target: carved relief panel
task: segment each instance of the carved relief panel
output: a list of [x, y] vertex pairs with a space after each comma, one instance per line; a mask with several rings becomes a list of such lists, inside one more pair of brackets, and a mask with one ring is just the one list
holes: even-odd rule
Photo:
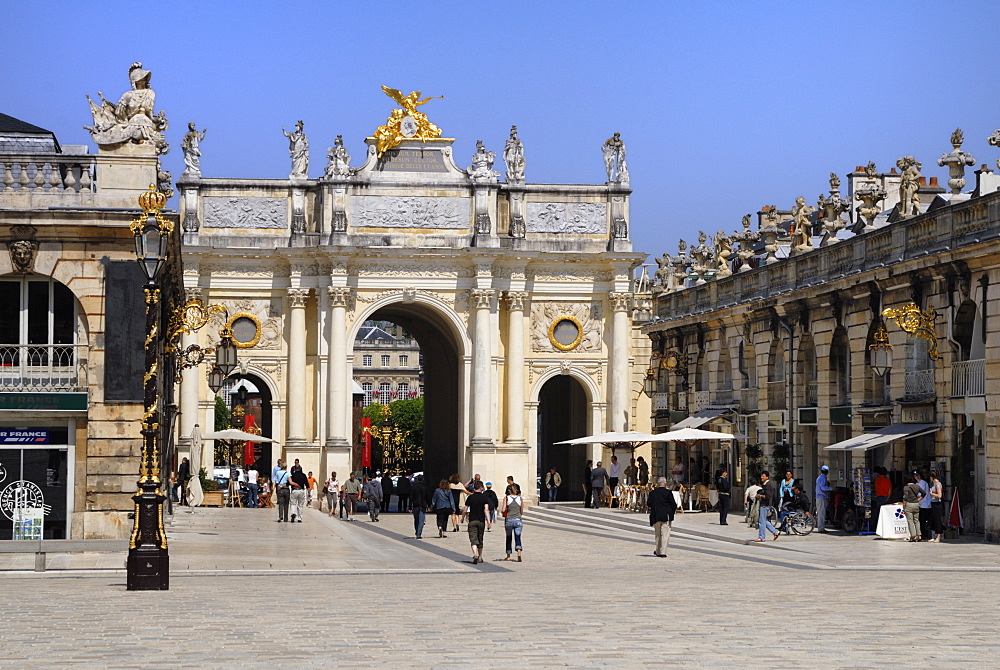
[[567, 351], [593, 353], [601, 351], [603, 329], [601, 304], [597, 302], [587, 303], [536, 302], [531, 305], [531, 332], [532, 352], [552, 352]]

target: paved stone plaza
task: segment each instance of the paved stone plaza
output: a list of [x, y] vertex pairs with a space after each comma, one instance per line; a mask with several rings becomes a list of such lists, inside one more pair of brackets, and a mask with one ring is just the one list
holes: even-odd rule
[[716, 514], [686, 514], [678, 518], [668, 559], [655, 559], [645, 516], [557, 505], [557, 512], [531, 511], [524, 531], [525, 563], [502, 562], [504, 536], [500, 527], [486, 535], [486, 564], [472, 565], [464, 530], [439, 540], [429, 528], [420, 542], [410, 538], [411, 516], [383, 513], [381, 522], [344, 523], [310, 509], [303, 524], [277, 524], [274, 510], [205, 509], [179, 513], [170, 531], [172, 571], [170, 592], [125, 592], [124, 553], [49, 555], [49, 572], [33, 573], [34, 555], [3, 555], [4, 618], [9, 621], [0, 667], [146, 665], [202, 667], [211, 662], [240, 666], [407, 664], [435, 667], [455, 666], [608, 667], [620, 663], [677, 663], [709, 667], [745, 667], [753, 663], [778, 663], [788, 667], [897, 667], [905, 658], [954, 667], [987, 666], [1000, 650], [991, 621], [1000, 581], [997, 547], [972, 541], [919, 545], [836, 535], [781, 538], [764, 546], [743, 544], [755, 534], [740, 522], [718, 527]]

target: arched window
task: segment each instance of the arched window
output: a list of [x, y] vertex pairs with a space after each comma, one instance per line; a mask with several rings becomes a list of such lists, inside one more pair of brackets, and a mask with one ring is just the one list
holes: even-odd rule
[[851, 391], [850, 374], [850, 346], [846, 328], [840, 327], [835, 331], [831, 346], [830, 359], [832, 406], [842, 406], [851, 404], [850, 395]]
[[73, 387], [76, 382], [77, 309], [75, 297], [66, 286], [50, 278], [25, 277], [0, 279], [0, 388], [7, 390], [28, 389], [61, 389]]
[[872, 368], [872, 353], [870, 347], [875, 342], [874, 337], [881, 323], [874, 320], [869, 329], [865, 350], [865, 371], [864, 402], [868, 405], [888, 405], [888, 390], [890, 386], [890, 380], [891, 370], [887, 371], [882, 375], [877, 374]]
[[813, 407], [818, 405], [817, 381], [817, 363], [814, 344], [811, 336], [807, 333], [803, 333], [799, 341], [797, 360], [796, 381], [796, 387], [803, 406]]
[[725, 391], [729, 391], [733, 389], [732, 364], [728, 346], [728, 342], [724, 335], [720, 341], [720, 348], [718, 362], [718, 389]]

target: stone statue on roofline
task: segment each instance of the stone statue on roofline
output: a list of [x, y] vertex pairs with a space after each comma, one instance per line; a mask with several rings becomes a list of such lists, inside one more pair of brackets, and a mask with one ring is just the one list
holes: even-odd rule
[[132, 88], [123, 94], [116, 105], [111, 103], [99, 91], [100, 107], [87, 95], [93, 119], [93, 125], [84, 127], [102, 151], [114, 152], [128, 145], [148, 146], [157, 154], [165, 154], [170, 150], [163, 134], [169, 126], [163, 110], [154, 115], [155, 93], [150, 87], [151, 72], [143, 69], [141, 62], [135, 62], [130, 67], [128, 76]]
[[899, 197], [898, 210], [901, 219], [909, 218], [920, 213], [919, 200], [917, 193], [919, 186], [920, 172], [922, 164], [915, 160], [913, 156], [905, 156], [898, 159], [896, 164], [900, 171]]
[[181, 177], [201, 177], [200, 159], [201, 157], [200, 146], [200, 142], [204, 140], [207, 129], [201, 131], [197, 131], [195, 122], [189, 122], [188, 126], [188, 130], [181, 142], [181, 147], [183, 154], [185, 169]]
[[294, 131], [290, 133], [286, 131], [285, 127], [281, 127], [284, 136], [289, 139], [289, 151], [292, 164], [289, 179], [308, 179], [309, 146], [307, 137], [304, 132], [304, 123], [300, 119], [296, 124]]
[[791, 252], [794, 254], [807, 252], [813, 250], [812, 239], [812, 223], [809, 217], [816, 209], [807, 205], [804, 197], [800, 196], [796, 198], [795, 205], [791, 211], [793, 218], [792, 224], [793, 228], [791, 238]]
[[328, 162], [324, 173], [327, 178], [341, 178], [350, 176], [354, 171], [349, 165], [351, 158], [346, 148], [344, 147], [342, 135], [337, 134], [334, 147], [330, 147], [327, 154]]
[[498, 178], [499, 173], [492, 169], [495, 159], [495, 152], [486, 150], [482, 140], [477, 140], [476, 151], [472, 158], [472, 164], [468, 169], [470, 178], [477, 180], [486, 180]]
[[604, 159], [608, 182], [616, 182], [623, 186], [629, 186], [629, 175], [626, 160], [626, 149], [625, 144], [620, 137], [620, 133], [615, 132], [613, 136], [607, 139], [602, 146], [602, 152]]
[[522, 142], [517, 136], [517, 125], [511, 125], [510, 136], [505, 145], [503, 156], [506, 166], [506, 181], [510, 184], [523, 184], [525, 180], [525, 161]]

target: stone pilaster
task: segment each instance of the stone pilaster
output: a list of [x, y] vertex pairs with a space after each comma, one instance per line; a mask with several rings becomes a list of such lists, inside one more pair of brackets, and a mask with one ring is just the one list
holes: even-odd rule
[[327, 446], [337, 448], [350, 447], [349, 433], [348, 410], [351, 404], [351, 392], [347, 356], [347, 338], [346, 315], [352, 296], [352, 289], [347, 287], [330, 287], [328, 291], [330, 306], [330, 319], [328, 373], [330, 387], [328, 411], [329, 422]]
[[305, 313], [306, 301], [310, 293], [309, 288], [288, 288], [289, 317], [288, 382], [286, 394], [288, 406], [287, 415], [288, 436], [286, 442], [292, 444], [306, 442], [305, 426], [306, 422], [306, 330]]
[[611, 307], [611, 348], [609, 360], [610, 366], [608, 377], [608, 431], [623, 431], [629, 429], [628, 404], [628, 392], [629, 378], [628, 361], [630, 340], [629, 319], [632, 297], [630, 293], [611, 292], [609, 296]]
[[524, 291], [507, 291], [505, 295], [508, 305], [508, 324], [507, 353], [505, 371], [506, 380], [507, 444], [518, 445], [525, 443], [524, 371], [525, 367], [524, 344], [524, 309], [529, 294]]
[[474, 326], [473, 359], [473, 389], [472, 393], [473, 417], [473, 429], [472, 448], [488, 449], [494, 447], [492, 415], [491, 354], [492, 349], [490, 315], [495, 291], [491, 289], [477, 289], [472, 291]]

